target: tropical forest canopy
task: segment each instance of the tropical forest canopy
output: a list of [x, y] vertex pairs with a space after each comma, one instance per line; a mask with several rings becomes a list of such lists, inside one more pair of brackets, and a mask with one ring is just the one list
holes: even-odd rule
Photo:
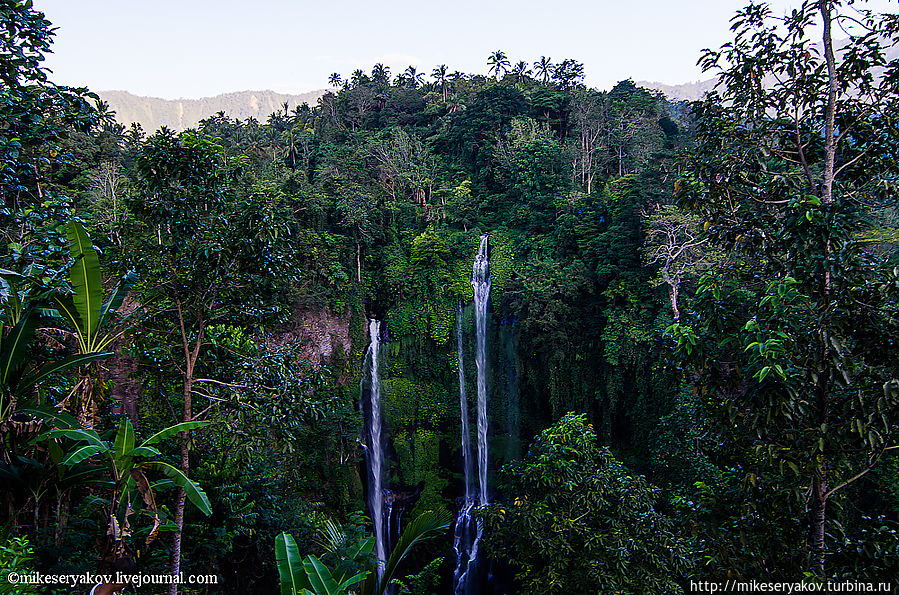
[[451, 519], [464, 495], [459, 377], [475, 392], [471, 268], [483, 233], [489, 233], [490, 292], [486, 331], [490, 505], [478, 508], [485, 565], [478, 588], [483, 593], [683, 593], [693, 581], [899, 580], [899, 259], [896, 215], [899, 132], [899, 64], [885, 57], [899, 39], [899, 19], [836, 0], [806, 1], [781, 19], [763, 5], [751, 5], [733, 17], [734, 41], [700, 57], [720, 85], [701, 102], [676, 102], [625, 79], [606, 92], [584, 86], [584, 66], [574, 58], [488, 56], [485, 76], [435, 68], [392, 72], [384, 65], [331, 76], [332, 89], [315, 104], [277, 110], [264, 122], [214, 113], [186, 132], [123, 127], [90, 90], [54, 85], [40, 63], [52, 45], [52, 25], [28, 1], [0, 0], [0, 198], [2, 321], [0, 380], [1, 566], [4, 572], [91, 573], [129, 559], [141, 572], [215, 574], [217, 586], [179, 588], [186, 593], [385, 592], [371, 538], [366, 475], [369, 319], [384, 321], [380, 387], [387, 481], [398, 513], [388, 573], [396, 593], [451, 593], [455, 560]]

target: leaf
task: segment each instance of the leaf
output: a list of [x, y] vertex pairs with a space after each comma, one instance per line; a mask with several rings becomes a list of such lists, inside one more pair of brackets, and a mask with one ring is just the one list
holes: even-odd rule
[[303, 566], [308, 580], [312, 587], [312, 591], [318, 595], [336, 595], [339, 593], [338, 588], [338, 584], [334, 579], [329, 569], [314, 555], [310, 555], [303, 561]]
[[303, 567], [297, 544], [291, 534], [283, 532], [275, 538], [276, 565], [278, 569], [281, 589], [281, 595], [295, 595], [300, 593], [305, 589], [311, 589]]
[[63, 466], [73, 466], [92, 456], [108, 451], [108, 449], [100, 446], [92, 445], [87, 445], [79, 448], [67, 456], [61, 463]]
[[194, 421], [192, 422], [182, 422], [161, 430], [144, 441], [140, 446], [148, 446], [159, 442], [175, 435], [182, 431], [187, 431], [209, 425], [213, 422], [207, 421]]
[[57, 428], [64, 429], [80, 429], [80, 425], [74, 417], [67, 413], [48, 406], [49, 407], [42, 407], [20, 408], [16, 410], [16, 413], [29, 415], [36, 419], [48, 422], [52, 422]]
[[338, 587], [338, 592], [340, 593], [344, 592], [354, 585], [361, 582], [367, 578], [371, 573], [370, 571], [363, 571], [343, 581]]
[[366, 580], [362, 590], [364, 595], [383, 595], [391, 581], [398, 566], [411, 550], [414, 545], [420, 542], [434, 537], [451, 525], [453, 516], [447, 511], [442, 510], [438, 511], [427, 511], [423, 513], [410, 523], [402, 533], [399, 540], [393, 549], [386, 564], [383, 575], [375, 581], [370, 578]]
[[75, 307], [81, 319], [79, 330], [85, 338], [85, 342], [90, 346], [90, 338], [98, 328], [101, 310], [103, 293], [101, 279], [99, 257], [81, 223], [73, 218], [67, 226], [67, 234], [70, 252], [75, 261], [69, 272], [70, 280], [74, 293], [74, 301]]
[[180, 470], [167, 463], [159, 461], [154, 461], [144, 464], [160, 470], [176, 485], [184, 490], [189, 500], [202, 512], [209, 517], [212, 513], [211, 506], [207, 496], [197, 483], [190, 479]]
[[155, 496], [148, 480], [143, 472], [138, 469], [132, 469], [130, 474], [135, 483], [137, 489], [141, 495], [145, 504], [154, 514], [154, 525], [149, 534], [144, 545], [148, 546], [154, 541], [158, 534], [161, 523], [159, 518], [155, 501]]
[[102, 328], [107, 321], [111, 313], [117, 312], [134, 283], [137, 279], [137, 272], [133, 270], [127, 272], [118, 283], [113, 292], [108, 302], [104, 304], [101, 310], [98, 327]]
[[36, 323], [36, 319], [29, 310], [22, 316], [18, 322], [4, 339], [0, 351], [0, 382], [8, 386], [12, 384], [15, 373], [21, 366], [24, 353], [34, 334]]
[[36, 385], [44, 380], [53, 374], [60, 373], [84, 364], [112, 357], [114, 352], [103, 352], [101, 353], [96, 353], [76, 354], [68, 356], [46, 365], [37, 371], [33, 376], [28, 376], [19, 384], [22, 389]]
[[134, 447], [135, 436], [133, 427], [128, 416], [123, 414], [119, 426], [115, 439], [114, 454], [117, 462], [125, 462], [126, 454], [131, 451]]
[[161, 452], [157, 449], [153, 447], [140, 446], [132, 449], [129, 451], [125, 452], [124, 456], [129, 458], [138, 457], [149, 457], [160, 456]]
[[79, 442], [87, 442], [92, 445], [107, 449], [109, 448], [109, 445], [100, 439], [99, 435], [94, 430], [72, 429], [54, 429], [43, 434], [40, 438], [54, 438], [63, 436]]

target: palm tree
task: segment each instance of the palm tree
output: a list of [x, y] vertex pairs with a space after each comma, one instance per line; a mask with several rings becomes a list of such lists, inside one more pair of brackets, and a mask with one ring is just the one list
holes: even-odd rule
[[389, 84], [390, 74], [390, 68], [381, 63], [378, 63], [373, 66], [371, 73], [371, 78], [375, 84], [386, 86]]
[[339, 73], [334, 72], [330, 75], [329, 80], [329, 84], [337, 89], [339, 87], [342, 81], [342, 78]]
[[410, 88], [416, 88], [424, 83], [424, 73], [418, 73], [416, 68], [414, 66], [410, 65], [404, 73]]
[[361, 69], [357, 69], [352, 73], [351, 78], [352, 86], [355, 87], [364, 85], [368, 82], [368, 78], [365, 74]]
[[443, 101], [446, 102], [447, 98], [447, 78], [448, 68], [445, 64], [441, 64], [432, 71], [432, 76], [441, 87], [443, 96]]
[[537, 74], [541, 76], [543, 84], [548, 84], [553, 72], [553, 65], [550, 57], [541, 56], [539, 61], [534, 62], [534, 68]]
[[503, 51], [497, 50], [489, 56], [488, 61], [489, 68], [487, 73], [493, 73], [496, 78], [498, 79], [508, 71], [510, 67], [510, 63], [507, 57]]
[[532, 72], [527, 62], [525, 61], [518, 61], [512, 68], [511, 72], [516, 78], [516, 82], [520, 83], [526, 77], [533, 73]]

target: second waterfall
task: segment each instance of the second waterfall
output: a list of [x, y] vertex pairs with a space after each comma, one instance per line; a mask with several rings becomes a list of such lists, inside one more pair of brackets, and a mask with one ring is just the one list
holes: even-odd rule
[[462, 310], [461, 305], [457, 315], [457, 329], [460, 400], [462, 421], [462, 445], [465, 482], [465, 498], [456, 521], [454, 543], [457, 561], [454, 576], [454, 594], [467, 595], [477, 592], [477, 580], [478, 546], [483, 533], [483, 522], [479, 520], [473, 524], [472, 509], [476, 506], [481, 507], [488, 504], [487, 474], [488, 453], [487, 436], [488, 423], [487, 416], [487, 356], [486, 351], [487, 313], [491, 284], [489, 272], [489, 234], [482, 234], [474, 262], [471, 279], [474, 296], [475, 330], [475, 359], [477, 375], [477, 452], [478, 490], [477, 497], [471, 494], [472, 462], [470, 458], [468, 412], [464, 373], [463, 356]]

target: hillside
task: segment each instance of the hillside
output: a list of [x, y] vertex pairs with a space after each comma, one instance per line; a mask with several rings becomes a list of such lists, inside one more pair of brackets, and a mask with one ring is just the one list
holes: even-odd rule
[[319, 90], [301, 94], [285, 94], [267, 91], [244, 91], [221, 94], [213, 97], [170, 100], [159, 98], [138, 96], [125, 91], [102, 91], [98, 93], [103, 100], [109, 103], [110, 109], [116, 112], [117, 120], [127, 126], [134, 122], [139, 122], [146, 131], [151, 132], [165, 125], [178, 132], [195, 125], [201, 120], [222, 110], [232, 118], [245, 119], [251, 117], [263, 122], [274, 112], [279, 110], [286, 101], [290, 110], [304, 102], [314, 106], [325, 91]]

